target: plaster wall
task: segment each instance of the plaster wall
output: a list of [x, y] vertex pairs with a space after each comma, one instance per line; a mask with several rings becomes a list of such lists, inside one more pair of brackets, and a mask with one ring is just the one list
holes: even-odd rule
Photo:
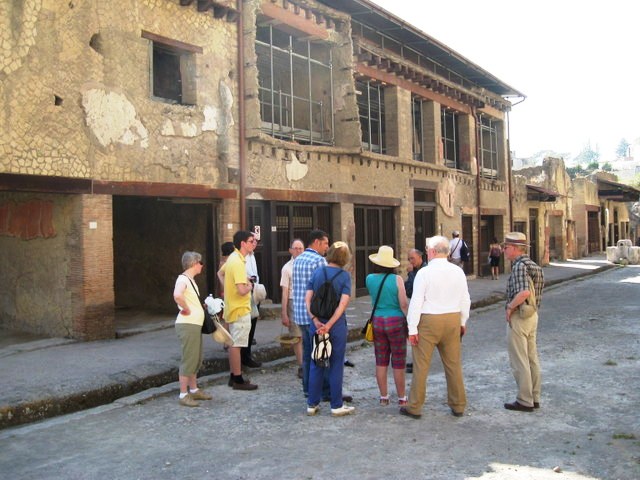
[[[126, 0], [73, 2], [35, 1], [5, 3], [0, 48], [0, 127], [5, 134], [0, 139], [0, 172], [92, 178], [101, 180], [217, 184], [227, 181], [223, 163], [237, 156], [236, 28], [235, 24], [180, 6], [178, 2], [151, 0]], [[196, 105], [177, 105], [151, 98], [150, 87], [151, 41], [141, 36], [144, 31], [201, 48], [203, 53], [193, 53], [195, 64], [193, 83], [197, 86]]]
[[[0, 298], [0, 328], [58, 337], [73, 337], [73, 318], [72, 297], [81, 293], [73, 282], [75, 262], [80, 262], [81, 230], [78, 213], [80, 197], [68, 195], [32, 194], [0, 192], [0, 202], [2, 229], [0, 236], [0, 274], [2, 278], [3, 294]], [[24, 236], [25, 229], [18, 226], [33, 222], [33, 215], [29, 221], [23, 206], [45, 204], [50, 205], [50, 221], [45, 221], [50, 227], [40, 234]], [[44, 218], [40, 215], [36, 222], [42, 224]]]

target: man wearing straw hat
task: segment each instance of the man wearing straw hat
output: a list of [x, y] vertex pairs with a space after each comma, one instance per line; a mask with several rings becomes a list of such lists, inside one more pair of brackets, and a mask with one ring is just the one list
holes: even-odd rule
[[[505, 409], [525, 412], [531, 412], [540, 406], [541, 380], [540, 369], [536, 342], [538, 319], [537, 308], [540, 304], [544, 282], [543, 269], [530, 259], [526, 252], [529, 247], [525, 233], [511, 232], [506, 235], [503, 247], [505, 258], [512, 262], [511, 273], [507, 283], [506, 292], [506, 313], [508, 350], [511, 368], [517, 384], [518, 392], [514, 402], [504, 404]], [[522, 315], [520, 307], [533, 293], [536, 305], [535, 312], [530, 316], [526, 317]]]
[[282, 267], [280, 285], [282, 289], [281, 312], [282, 324], [289, 329], [289, 334], [293, 341], [292, 346], [298, 366], [298, 377], [302, 379], [302, 355], [301, 328], [293, 321], [293, 265], [295, 258], [299, 256], [304, 250], [304, 245], [301, 239], [295, 239], [290, 243], [289, 253], [292, 255], [290, 260]]
[[463, 270], [448, 261], [449, 247], [449, 240], [442, 236], [427, 238], [428, 265], [418, 271], [414, 283], [414, 289], [408, 311], [408, 333], [413, 352], [413, 378], [407, 406], [400, 408], [400, 414], [415, 419], [420, 419], [426, 395], [426, 383], [433, 351], [437, 347], [443, 364], [447, 385], [448, 404], [454, 417], [462, 417], [466, 406], [466, 395], [463, 381], [461, 351], [461, 337], [465, 332], [470, 310], [470, 297], [466, 277]]

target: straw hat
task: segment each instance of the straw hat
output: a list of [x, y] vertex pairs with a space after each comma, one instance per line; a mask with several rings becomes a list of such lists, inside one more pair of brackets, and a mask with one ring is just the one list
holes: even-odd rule
[[211, 334], [214, 341], [218, 343], [223, 344], [229, 346], [233, 346], [234, 342], [229, 332], [218, 322], [215, 332]]
[[530, 246], [527, 242], [527, 238], [525, 234], [520, 232], [509, 232], [505, 237], [503, 245], [510, 244], [520, 246], [528, 247]]
[[296, 344], [302, 339], [299, 337], [295, 337], [288, 333], [284, 333], [280, 335], [274, 339], [282, 345], [280, 346], [292, 345]]
[[393, 248], [389, 246], [384, 245], [380, 246], [377, 254], [373, 254], [369, 256], [370, 261], [380, 266], [390, 268], [395, 268], [401, 265], [399, 261], [393, 257]]

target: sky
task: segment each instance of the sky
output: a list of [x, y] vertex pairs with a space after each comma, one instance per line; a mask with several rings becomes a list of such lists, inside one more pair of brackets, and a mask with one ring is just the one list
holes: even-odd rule
[[600, 152], [601, 162], [615, 159], [615, 152], [622, 138], [631, 143], [640, 138], [640, 4], [634, 0], [531, 1], [513, 0], [456, 0], [452, 2], [425, 0], [371, 0], [376, 4], [451, 48], [505, 83], [526, 95], [524, 102], [514, 106], [509, 115], [510, 145], [517, 158], [530, 157], [540, 151], [550, 150], [564, 155], [567, 163], [587, 146]]

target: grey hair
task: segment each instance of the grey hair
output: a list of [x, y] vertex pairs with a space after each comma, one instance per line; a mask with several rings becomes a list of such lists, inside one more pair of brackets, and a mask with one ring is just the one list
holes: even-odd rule
[[448, 255], [450, 250], [449, 239], [443, 236], [435, 236], [427, 238], [426, 244], [428, 249], [433, 249], [437, 254], [441, 254]]
[[186, 270], [190, 268], [200, 261], [201, 261], [202, 257], [200, 253], [193, 251], [186, 251], [182, 256], [182, 261], [181, 259], [183, 269]]

